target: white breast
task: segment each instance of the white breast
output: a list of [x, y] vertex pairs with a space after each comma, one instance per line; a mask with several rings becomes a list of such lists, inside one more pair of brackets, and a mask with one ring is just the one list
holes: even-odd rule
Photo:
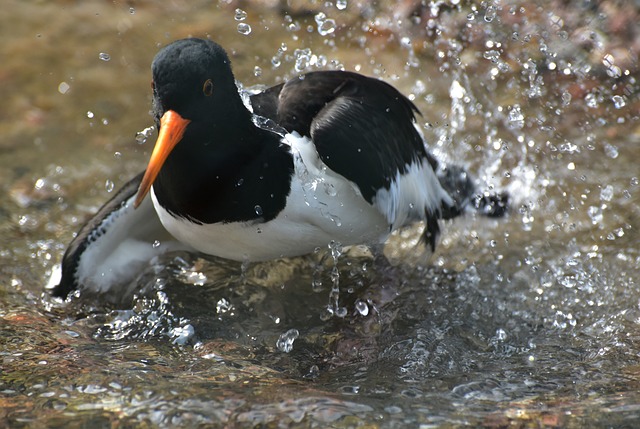
[[356, 185], [331, 170], [322, 162], [310, 140], [293, 133], [285, 136], [282, 142], [290, 146], [294, 159], [295, 174], [292, 179], [290, 193], [287, 198], [285, 209], [274, 219], [265, 223], [242, 222], [207, 224], [197, 224], [171, 215], [158, 204], [155, 194], [152, 189], [153, 202], [163, 226], [177, 239], [204, 253], [235, 260], [249, 260], [256, 261], [295, 256], [313, 252], [315, 248], [325, 246], [333, 240], [343, 245], [380, 243], [386, 240], [392, 224], [381, 211], [364, 200]]

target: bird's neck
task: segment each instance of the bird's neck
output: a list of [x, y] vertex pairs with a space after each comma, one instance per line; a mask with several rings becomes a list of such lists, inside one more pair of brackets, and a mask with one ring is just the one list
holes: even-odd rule
[[[280, 143], [280, 136], [256, 127], [251, 120], [251, 115], [248, 111], [246, 117], [230, 116], [236, 118], [231, 125], [223, 120], [194, 127], [189, 126], [182, 140], [174, 149], [167, 159], [153, 186], [153, 191], [160, 205], [169, 212], [205, 223], [225, 221], [248, 220], [255, 216], [255, 205], [276, 204], [270, 201], [258, 202], [253, 201], [275, 193], [268, 186], [275, 186], [287, 196], [292, 164], [291, 155]], [[239, 206], [239, 195], [247, 196], [247, 192], [258, 194], [247, 208]], [[274, 205], [273, 211], [279, 210]]]

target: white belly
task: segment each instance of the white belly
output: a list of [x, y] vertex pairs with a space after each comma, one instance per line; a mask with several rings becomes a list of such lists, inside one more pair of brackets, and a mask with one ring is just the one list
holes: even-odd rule
[[390, 223], [380, 211], [364, 200], [355, 184], [332, 172], [319, 158], [312, 143], [305, 138], [287, 134], [286, 143], [292, 147], [295, 174], [292, 180], [290, 193], [287, 198], [286, 207], [276, 218], [268, 222], [242, 222], [207, 224], [197, 224], [171, 215], [159, 205], [152, 188], [152, 199], [162, 224], [176, 239], [204, 253], [229, 259], [255, 261], [302, 255], [313, 252], [317, 247], [324, 247], [332, 241], [345, 245], [379, 243], [385, 241], [390, 231]]

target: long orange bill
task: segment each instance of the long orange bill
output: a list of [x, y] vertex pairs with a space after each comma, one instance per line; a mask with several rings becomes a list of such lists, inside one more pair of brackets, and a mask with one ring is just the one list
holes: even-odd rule
[[161, 118], [159, 134], [147, 168], [140, 185], [134, 203], [134, 208], [137, 208], [148, 193], [167, 158], [173, 149], [181, 140], [185, 130], [190, 121], [181, 117], [179, 114], [172, 110], [167, 110]]

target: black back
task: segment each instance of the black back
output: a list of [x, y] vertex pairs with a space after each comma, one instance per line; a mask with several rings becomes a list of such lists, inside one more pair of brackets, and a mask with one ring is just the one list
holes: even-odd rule
[[417, 108], [403, 95], [385, 82], [351, 72], [335, 71], [320, 71], [306, 74], [253, 96], [251, 102], [256, 114], [270, 118], [289, 131], [312, 137], [321, 158], [331, 169], [357, 184], [365, 199], [370, 202], [381, 187], [388, 189], [391, 181], [398, 172], [405, 173], [409, 163], [426, 158], [435, 170], [437, 163], [426, 151], [421, 137], [413, 125]]

